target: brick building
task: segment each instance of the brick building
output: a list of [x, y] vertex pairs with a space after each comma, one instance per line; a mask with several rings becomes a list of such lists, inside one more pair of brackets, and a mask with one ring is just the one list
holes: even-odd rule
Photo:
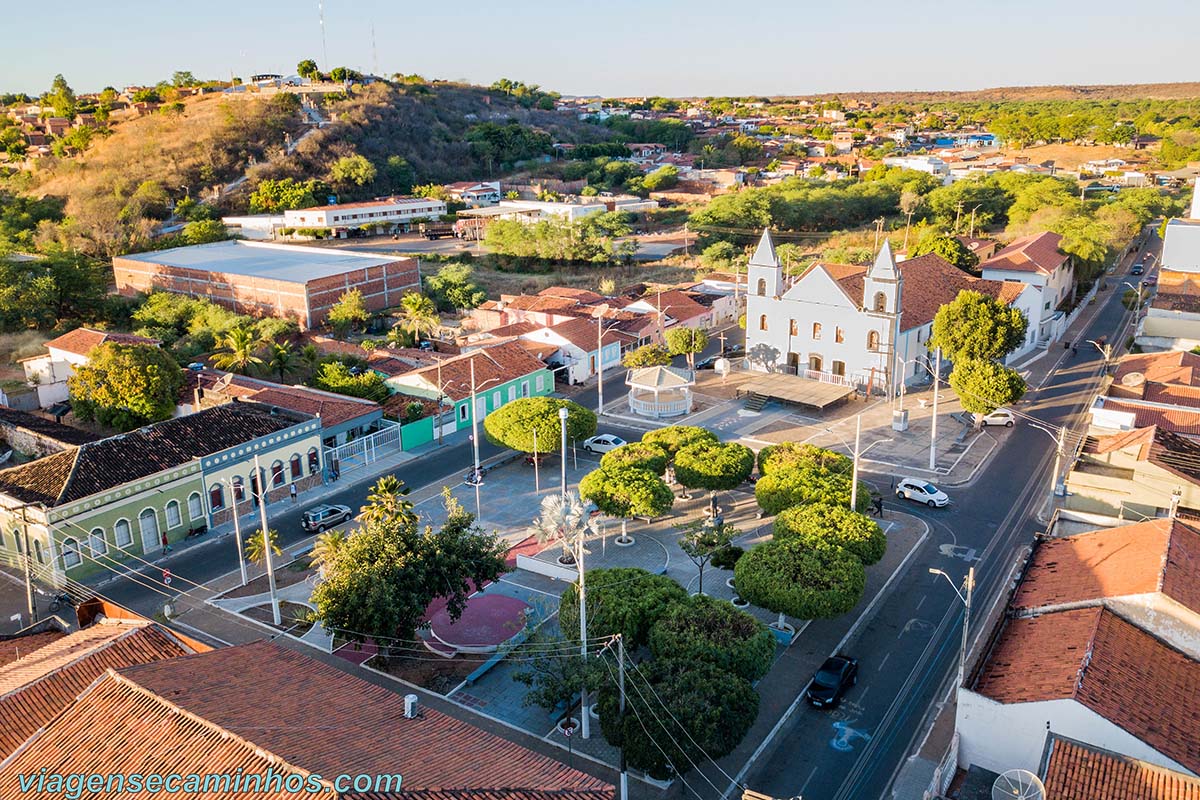
[[169, 291], [207, 299], [238, 312], [259, 316], [275, 316], [295, 319], [303, 328], [317, 328], [343, 293], [356, 288], [362, 292], [368, 309], [374, 311], [397, 305], [404, 293], [419, 288], [418, 260], [339, 249], [297, 246], [236, 240], [116, 257], [112, 260], [117, 291], [125, 295], [155, 291]]

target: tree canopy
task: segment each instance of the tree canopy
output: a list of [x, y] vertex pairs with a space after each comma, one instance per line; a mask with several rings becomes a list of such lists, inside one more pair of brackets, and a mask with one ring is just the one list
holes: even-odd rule
[[[687, 593], [678, 583], [664, 575], [656, 575], [640, 568], [599, 568], [586, 571], [588, 638], [605, 637], [619, 633], [624, 636], [627, 648], [635, 648], [645, 644], [651, 627], [670, 607], [686, 599]], [[577, 584], [570, 584], [561, 596], [559, 608], [559, 628], [566, 632], [577, 632], [579, 628], [579, 605]]]
[[789, 468], [804, 467], [817, 467], [839, 472], [850, 473], [853, 461], [849, 457], [815, 445], [788, 441], [763, 447], [758, 453], [757, 457], [759, 473], [763, 475]]
[[581, 498], [594, 502], [599, 510], [608, 516], [626, 519], [638, 517], [658, 517], [670, 510], [675, 499], [672, 491], [659, 476], [649, 471], [629, 466], [607, 469], [602, 466], [580, 479], [579, 488]]
[[940, 347], [944, 355], [955, 363], [966, 360], [995, 360], [1003, 358], [1023, 343], [1029, 321], [1019, 309], [1007, 305], [979, 292], [962, 290], [955, 299], [938, 310], [933, 323], [932, 334], [928, 343], [931, 349]]
[[973, 414], [982, 415], [990, 413], [998, 408], [1012, 405], [1022, 398], [1027, 389], [1026, 381], [1014, 370], [992, 361], [976, 360], [964, 360], [956, 363], [949, 377], [949, 383], [956, 393], [964, 409]]
[[962, 270], [971, 270], [979, 264], [979, 257], [956, 237], [950, 236], [931, 236], [921, 240], [913, 250], [911, 256], [915, 258], [930, 253], [937, 255]]
[[709, 339], [705, 330], [679, 326], [667, 330], [664, 336], [671, 356], [687, 354], [689, 368], [694, 369], [694, 355], [701, 352], [708, 346]]
[[640, 441], [625, 444], [613, 449], [602, 455], [600, 462], [601, 469], [611, 471], [628, 467], [641, 469], [659, 476], [663, 475], [668, 464], [668, 457], [666, 451], [658, 445], [651, 443]]
[[719, 440], [716, 434], [702, 427], [675, 425], [652, 430], [644, 434], [641, 441], [645, 443], [654, 444], [663, 448], [673, 461], [681, 449], [694, 444], [703, 443], [716, 444]]
[[366, 307], [364, 298], [360, 289], [354, 288], [343, 293], [327, 314], [326, 321], [340, 336], [344, 336], [350, 330], [365, 323], [370, 317], [370, 313]]
[[798, 538], [772, 539], [753, 547], [738, 560], [734, 570], [734, 582], [739, 595], [755, 605], [799, 619], [811, 619], [837, 616], [849, 611], [857, 604], [865, 589], [865, 570], [862, 560], [850, 551], [831, 545], [813, 546]]
[[734, 673], [751, 682], [756, 681], [767, 673], [774, 659], [776, 648], [775, 637], [762, 622], [725, 600], [698, 594], [668, 608], [650, 629], [649, 643], [652, 654], [657, 658], [675, 658], [705, 662]]
[[561, 436], [559, 414], [560, 407], [568, 409], [567, 432], [568, 444], [592, 437], [597, 431], [597, 419], [592, 411], [572, 401], [548, 397], [531, 397], [517, 399], [488, 414], [484, 421], [484, 430], [488, 439], [494, 444], [526, 453], [534, 453], [534, 431], [537, 430], [537, 448], [540, 453], [554, 452], [559, 449]]
[[183, 384], [182, 370], [169, 353], [154, 345], [140, 344], [129, 345], [107, 342], [91, 350], [87, 364], [77, 366], [68, 381], [69, 396], [74, 414], [84, 421], [95, 420], [103, 425], [124, 431], [169, 418], [174, 411], [179, 391]]
[[486, 292], [480, 288], [471, 280], [472, 272], [470, 265], [460, 262], [450, 262], [442, 266], [437, 273], [426, 278], [424, 282], [425, 289], [434, 301], [440, 311], [470, 310], [477, 307], [487, 298]]
[[720, 442], [698, 441], [679, 450], [674, 458], [675, 476], [680, 484], [690, 489], [731, 490], [738, 487], [748, 478], [754, 467], [755, 455], [749, 448], [734, 442]]
[[661, 345], [652, 343], [641, 346], [626, 353], [622, 360], [622, 365], [631, 369], [658, 366], [666, 366], [671, 364], [671, 356], [667, 349]]
[[888, 540], [879, 524], [864, 514], [852, 511], [847, 506], [824, 503], [814, 503], [785, 509], [775, 519], [773, 529], [775, 539], [796, 539], [811, 547], [833, 545], [850, 551], [862, 560], [866, 566], [876, 563], [884, 556]]

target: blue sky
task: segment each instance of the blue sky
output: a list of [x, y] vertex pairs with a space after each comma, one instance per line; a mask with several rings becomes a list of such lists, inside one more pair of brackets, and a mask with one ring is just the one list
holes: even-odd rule
[[[802, 94], [833, 91], [966, 89], [1017, 85], [1164, 82], [1200, 79], [1194, 52], [1200, 5], [1193, 0], [1000, 0], [972, 2], [853, 0], [762, 0], [738, 3], [727, 0], [529, 0], [404, 3], [382, 0], [324, 0], [329, 63], [373, 71], [372, 24], [379, 69], [483, 83], [505, 76], [569, 94], [640, 95]], [[20, 33], [0, 47], [0, 91], [42, 92], [59, 71], [77, 91], [154, 82], [184, 68], [203, 78], [291, 71], [301, 58], [323, 59], [316, 0], [209, 0], [204, 3], [62, 0], [54, 3], [24, 3], [18, 16]]]

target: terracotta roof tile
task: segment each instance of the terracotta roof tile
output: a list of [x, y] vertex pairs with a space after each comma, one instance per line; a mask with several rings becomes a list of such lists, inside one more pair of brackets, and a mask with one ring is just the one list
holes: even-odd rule
[[1113, 411], [1134, 414], [1134, 427], [1139, 428], [1154, 426], [1173, 433], [1190, 436], [1200, 436], [1200, 408], [1179, 408], [1167, 406], [1145, 405], [1139, 402], [1129, 402], [1110, 398], [1105, 399], [1103, 407], [1106, 411]]
[[549, 287], [538, 292], [538, 296], [549, 297], [566, 298], [581, 303], [588, 304], [601, 302], [605, 297], [595, 292], [589, 290], [566, 287], [554, 286], [556, 287]]
[[1100, 606], [1010, 620], [975, 683], [976, 692], [1005, 704], [1073, 699], [1193, 772], [1200, 767], [1200, 663]]
[[[469, 398], [471, 394], [471, 362], [475, 363], [475, 382], [478, 391], [489, 391], [496, 385], [546, 369], [546, 365], [525, 348], [510, 341], [496, 343], [482, 343], [476, 349], [441, 362], [440, 373], [437, 365], [426, 367], [406, 373], [422, 376], [431, 386], [437, 386], [440, 378], [444, 393], [450, 400], [456, 402]], [[403, 393], [405, 388], [403, 384], [395, 384], [396, 391]]]
[[1119, 388], [1126, 376], [1139, 372], [1145, 379], [1145, 383], [1181, 384], [1200, 388], [1200, 355], [1185, 351], [1131, 354], [1121, 358], [1113, 378], [1114, 388]]
[[[549, 328], [554, 333], [563, 338], [585, 352], [596, 352], [599, 333], [598, 327], [601, 323], [589, 318], [580, 318], [565, 321]], [[605, 345], [615, 342], [622, 341], [613, 331], [605, 331], [603, 335], [603, 341]]]
[[88, 431], [61, 424], [50, 419], [10, 408], [6, 406], [0, 406], [0, 425], [17, 427], [32, 431], [39, 435], [67, 445], [78, 445], [97, 440], [101, 437]]
[[1070, 258], [1059, 249], [1063, 236], [1050, 232], [1043, 232], [1019, 238], [979, 265], [980, 270], [991, 269], [1013, 271], [1038, 272], [1049, 275]]
[[704, 314], [708, 313], [708, 309], [700, 304], [679, 289], [661, 292], [649, 292], [641, 297], [640, 300], [646, 302], [654, 308], [681, 322], [686, 322]]
[[332, 398], [302, 387], [281, 387], [261, 390], [251, 395], [250, 399], [255, 402], [276, 406], [301, 413], [320, 417], [324, 428], [329, 428], [373, 415], [381, 408], [377, 403], [353, 398]]
[[120, 344], [137, 344], [160, 345], [160, 340], [130, 334], [102, 331], [86, 328], [78, 328], [44, 343], [46, 347], [61, 350], [83, 356], [87, 356], [93, 348], [101, 344], [112, 342]]
[[1049, 756], [1042, 775], [1047, 800], [1200, 800], [1200, 778], [1171, 770], [1123, 755], [1051, 734], [1049, 738]]
[[57, 630], [49, 630], [27, 635], [18, 635], [8, 639], [0, 640], [0, 668], [30, 654], [36, 650], [67, 635], [67, 631]]

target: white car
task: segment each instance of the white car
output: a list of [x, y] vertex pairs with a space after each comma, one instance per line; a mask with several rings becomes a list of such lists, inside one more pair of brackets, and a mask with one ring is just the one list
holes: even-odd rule
[[949, 502], [949, 498], [945, 493], [926, 481], [914, 478], [902, 478], [896, 486], [896, 498], [906, 499], [911, 501], [925, 504], [932, 508], [946, 506]]
[[981, 421], [981, 426], [998, 426], [1013, 427], [1015, 423], [1015, 416], [1012, 411], [1006, 408], [999, 408], [984, 416]]
[[606, 453], [615, 448], [627, 444], [624, 440], [617, 436], [613, 435], [602, 434], [589, 438], [583, 442], [583, 449], [590, 453]]

